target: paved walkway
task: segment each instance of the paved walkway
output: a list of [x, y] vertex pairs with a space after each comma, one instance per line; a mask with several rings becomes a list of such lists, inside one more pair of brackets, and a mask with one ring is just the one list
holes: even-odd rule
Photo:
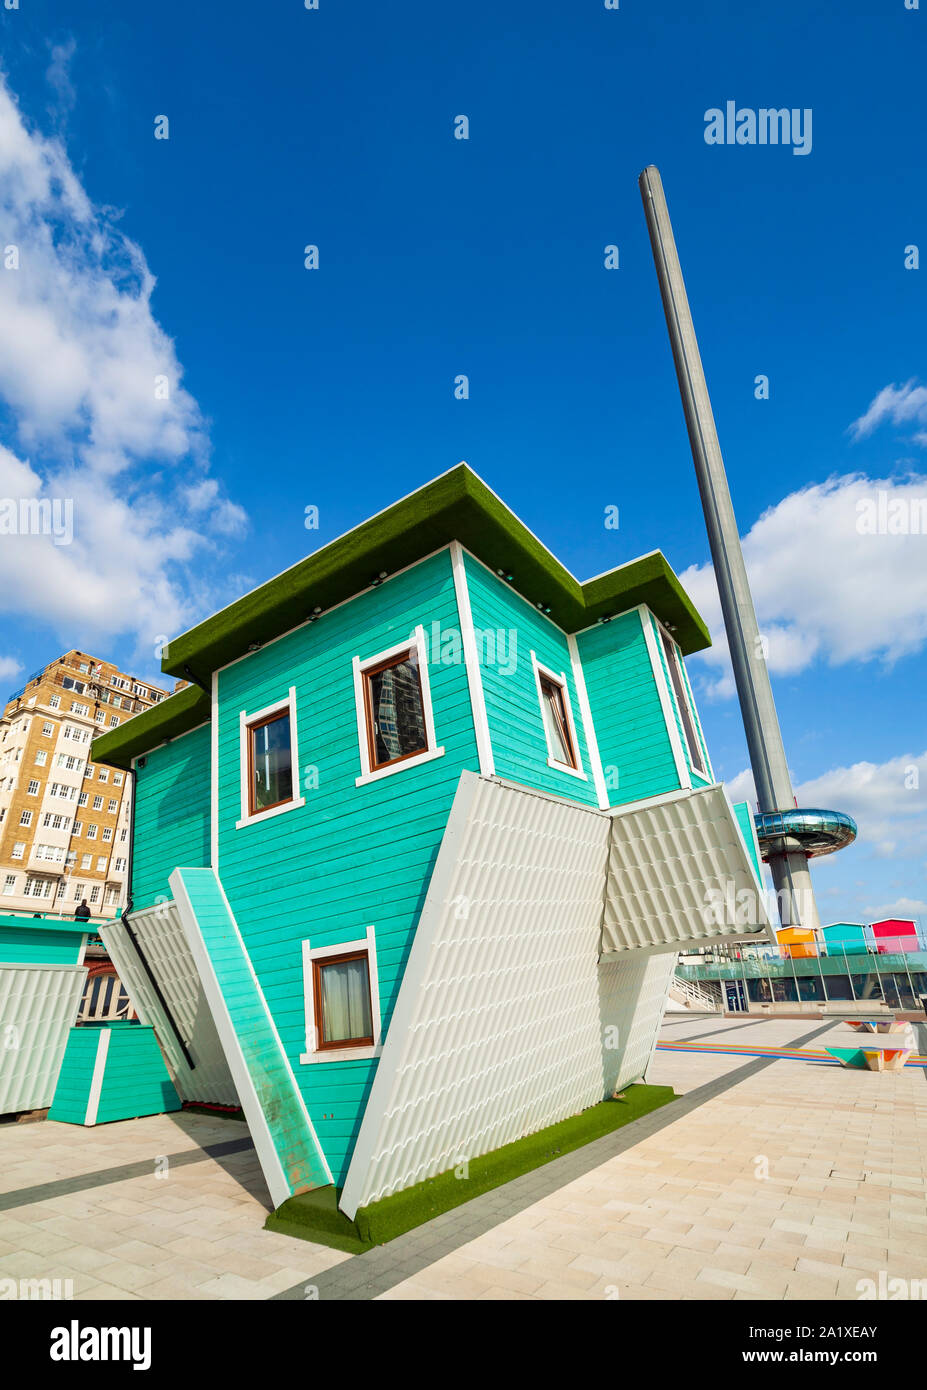
[[[246, 1129], [236, 1122], [188, 1114], [155, 1117], [86, 1129], [49, 1122], [0, 1126], [0, 1277], [72, 1280], [74, 1298], [391, 1299], [856, 1299], [861, 1278], [927, 1278], [927, 1076], [921, 1068], [882, 1074], [846, 1071], [812, 1059], [797, 1061], [666, 1050], [657, 1053], [648, 1080], [675, 1086], [680, 1101], [482, 1197], [358, 1258], [261, 1230], [269, 1200]], [[859, 1043], [845, 1025], [808, 1019], [732, 1020], [674, 1013], [663, 1023], [664, 1040], [815, 1049]]]

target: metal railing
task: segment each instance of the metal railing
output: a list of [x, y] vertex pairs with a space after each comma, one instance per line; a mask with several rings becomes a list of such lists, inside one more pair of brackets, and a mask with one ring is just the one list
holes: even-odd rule
[[927, 941], [917, 934], [892, 938], [877, 938], [861, 943], [807, 941], [769, 946], [742, 946], [725, 950], [721, 948], [677, 961], [676, 976], [691, 983], [716, 982], [723, 989], [724, 981], [740, 981], [751, 1004], [796, 1002], [800, 1003], [831, 1002], [885, 1005], [890, 1008], [918, 1009], [921, 996], [927, 994]]

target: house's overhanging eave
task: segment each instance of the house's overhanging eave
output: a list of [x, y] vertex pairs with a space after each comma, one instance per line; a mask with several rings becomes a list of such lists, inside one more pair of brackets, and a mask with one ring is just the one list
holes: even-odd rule
[[133, 759], [208, 721], [210, 717], [211, 701], [207, 693], [195, 685], [189, 685], [158, 704], [93, 740], [90, 755], [92, 760], [126, 770], [131, 768]]

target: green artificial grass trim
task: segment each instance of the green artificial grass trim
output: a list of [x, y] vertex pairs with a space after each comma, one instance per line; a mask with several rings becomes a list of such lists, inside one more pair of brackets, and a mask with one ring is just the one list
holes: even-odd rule
[[357, 1226], [338, 1207], [339, 1190], [332, 1186], [326, 1186], [290, 1198], [269, 1215], [265, 1223], [265, 1229], [292, 1236], [353, 1253], [358, 1253], [370, 1248], [371, 1242], [361, 1239]]
[[196, 685], [191, 684], [156, 705], [126, 721], [120, 726], [94, 739], [91, 745], [90, 756], [92, 760], [126, 770], [130, 770], [133, 757], [144, 753], [208, 721], [211, 716], [211, 697]]
[[458, 1177], [455, 1168], [358, 1210], [353, 1222], [337, 1207], [339, 1192], [332, 1186], [292, 1197], [267, 1219], [265, 1228], [355, 1253], [383, 1244], [443, 1213], [620, 1128], [677, 1098], [671, 1087], [638, 1084], [628, 1088], [619, 1098], [605, 1101], [567, 1119], [469, 1162], [466, 1177]]

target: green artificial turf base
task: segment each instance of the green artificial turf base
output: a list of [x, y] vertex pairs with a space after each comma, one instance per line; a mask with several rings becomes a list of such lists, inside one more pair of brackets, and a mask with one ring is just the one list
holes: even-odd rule
[[332, 1185], [290, 1198], [266, 1219], [265, 1228], [355, 1253], [386, 1242], [479, 1195], [616, 1130], [677, 1098], [671, 1087], [638, 1084], [627, 1088], [620, 1098], [607, 1100], [559, 1123], [468, 1162], [464, 1177], [454, 1168], [357, 1211], [354, 1222], [338, 1209], [339, 1191]]

